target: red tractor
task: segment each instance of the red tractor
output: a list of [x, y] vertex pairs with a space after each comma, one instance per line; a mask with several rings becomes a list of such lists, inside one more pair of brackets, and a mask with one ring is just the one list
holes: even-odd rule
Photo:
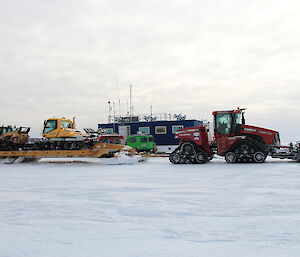
[[270, 155], [274, 158], [287, 158], [295, 160], [299, 160], [300, 153], [298, 144], [296, 147], [290, 147], [288, 151], [281, 149], [287, 147], [281, 147], [280, 142], [279, 133], [276, 131], [259, 127], [247, 125], [245, 123], [244, 113], [245, 109], [236, 109], [238, 110], [216, 111], [212, 113], [214, 117], [214, 139], [210, 143], [208, 139], [208, 130], [205, 126], [185, 128], [177, 131], [175, 136], [180, 142], [179, 147], [172, 152], [169, 158], [171, 162], [175, 164], [192, 163], [205, 163], [213, 158], [213, 154], [217, 154], [225, 157], [226, 162], [231, 163], [238, 163], [251, 162], [260, 163], [264, 162], [267, 156]]

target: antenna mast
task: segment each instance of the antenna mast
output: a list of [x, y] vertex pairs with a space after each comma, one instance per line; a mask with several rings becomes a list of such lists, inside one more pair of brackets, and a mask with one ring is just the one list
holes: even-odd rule
[[112, 102], [108, 101], [109, 113], [108, 119], [108, 123], [112, 122], [111, 121], [111, 103]]
[[119, 111], [118, 115], [121, 116], [121, 104], [119, 90], [119, 86], [117, 82], [117, 86], [118, 100], [118, 111]]
[[129, 106], [130, 104], [129, 108], [130, 116], [130, 121], [132, 121], [132, 86], [130, 83], [130, 100], [129, 98], [130, 102]]
[[115, 121], [116, 114], [115, 111], [115, 102], [113, 102], [113, 120]]

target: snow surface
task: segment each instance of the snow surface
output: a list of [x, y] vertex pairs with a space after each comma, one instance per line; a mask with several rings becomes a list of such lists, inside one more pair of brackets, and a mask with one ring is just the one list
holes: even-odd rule
[[132, 165], [102, 165], [93, 160], [86, 162], [65, 163], [60, 160], [43, 160], [38, 163], [0, 165], [0, 257], [18, 257], [22, 256], [37, 257], [136, 257], [141, 256], [162, 257], [197, 257], [201, 256], [236, 257], [263, 257], [274, 256], [287, 257], [300, 256], [300, 164], [287, 161], [278, 161], [270, 159], [265, 164], [226, 164], [221, 158], [204, 165], [171, 165], [167, 158], [153, 158], [145, 162]]

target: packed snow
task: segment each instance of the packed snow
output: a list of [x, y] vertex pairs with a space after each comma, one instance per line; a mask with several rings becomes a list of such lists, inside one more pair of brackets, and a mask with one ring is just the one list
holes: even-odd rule
[[300, 163], [269, 159], [263, 164], [226, 164], [223, 159], [216, 159], [204, 165], [173, 165], [165, 158], [153, 158], [131, 165], [107, 165], [94, 160], [69, 162], [58, 159], [44, 159], [37, 163], [0, 164], [0, 257], [62, 257], [66, 256], [81, 257], [196, 257], [202, 256], [216, 257], [300, 257]]

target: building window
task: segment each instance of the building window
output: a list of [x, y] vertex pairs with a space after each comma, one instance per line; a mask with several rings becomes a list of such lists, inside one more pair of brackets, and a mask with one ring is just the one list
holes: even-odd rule
[[150, 127], [139, 127], [139, 132], [141, 132], [143, 134], [150, 134]]
[[166, 134], [167, 132], [166, 126], [156, 126], [155, 129], [155, 133], [158, 134]]
[[182, 125], [176, 125], [172, 126], [172, 133], [175, 134], [177, 130], [183, 129], [185, 127]]
[[110, 134], [114, 133], [113, 130], [113, 128], [104, 128], [104, 130], [108, 133], [112, 133]]

